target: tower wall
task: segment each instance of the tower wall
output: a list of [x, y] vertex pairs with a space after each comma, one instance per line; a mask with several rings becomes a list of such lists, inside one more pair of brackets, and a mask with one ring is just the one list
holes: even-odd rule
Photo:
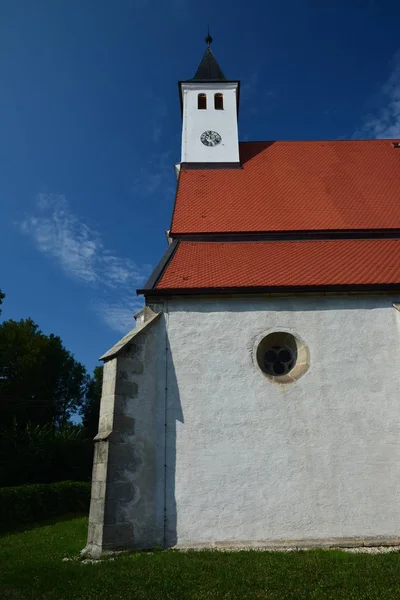
[[[197, 163], [239, 163], [239, 152], [237, 110], [237, 83], [181, 83], [183, 110], [182, 139], [182, 162]], [[214, 147], [205, 146], [201, 141], [201, 133], [210, 130], [219, 133], [222, 138], [221, 143]], [[220, 110], [214, 109], [214, 96], [217, 92], [223, 94], [224, 109]], [[198, 109], [198, 96], [201, 92], [207, 95], [207, 109]]]

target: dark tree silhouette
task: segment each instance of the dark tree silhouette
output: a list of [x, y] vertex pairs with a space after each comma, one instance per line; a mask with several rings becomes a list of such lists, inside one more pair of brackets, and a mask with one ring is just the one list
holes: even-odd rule
[[83, 404], [87, 388], [90, 383], [85, 367], [74, 359], [73, 355], [64, 347], [59, 337], [52, 334], [48, 336], [42, 333], [31, 318], [19, 321], [9, 320], [0, 324], [0, 424], [9, 425], [15, 421], [21, 426], [27, 423], [42, 425], [50, 423], [56, 426], [64, 426], [70, 419], [72, 413], [77, 412]]
[[86, 431], [88, 436], [92, 438], [97, 434], [100, 408], [100, 404], [102, 388], [103, 366], [99, 366], [94, 369], [93, 375], [88, 384], [86, 394], [86, 398], [81, 410], [82, 418], [82, 424]]

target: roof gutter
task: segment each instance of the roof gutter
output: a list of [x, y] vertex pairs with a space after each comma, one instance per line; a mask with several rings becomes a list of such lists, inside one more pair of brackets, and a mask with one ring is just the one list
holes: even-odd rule
[[137, 290], [137, 295], [141, 294], [155, 296], [207, 295], [226, 294], [232, 295], [243, 294], [294, 294], [292, 293], [301, 294], [332, 292], [371, 292], [400, 291], [400, 282], [396, 283], [382, 284], [346, 284], [334, 285], [330, 284], [318, 285], [275, 286], [237, 287], [182, 288], [153, 288], [147, 287]]

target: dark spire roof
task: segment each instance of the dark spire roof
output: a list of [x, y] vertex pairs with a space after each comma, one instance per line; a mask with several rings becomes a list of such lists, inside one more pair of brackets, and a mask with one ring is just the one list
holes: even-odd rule
[[205, 39], [207, 44], [207, 48], [202, 59], [198, 68], [195, 75], [191, 81], [227, 81], [221, 69], [218, 64], [214, 55], [210, 47], [213, 40], [208, 30], [208, 33]]

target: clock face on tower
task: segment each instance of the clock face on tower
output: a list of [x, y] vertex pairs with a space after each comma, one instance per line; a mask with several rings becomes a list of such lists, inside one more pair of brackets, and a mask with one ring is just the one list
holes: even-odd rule
[[205, 145], [210, 147], [214, 147], [218, 145], [222, 140], [220, 134], [214, 131], [209, 130], [202, 133], [200, 137], [201, 142]]

